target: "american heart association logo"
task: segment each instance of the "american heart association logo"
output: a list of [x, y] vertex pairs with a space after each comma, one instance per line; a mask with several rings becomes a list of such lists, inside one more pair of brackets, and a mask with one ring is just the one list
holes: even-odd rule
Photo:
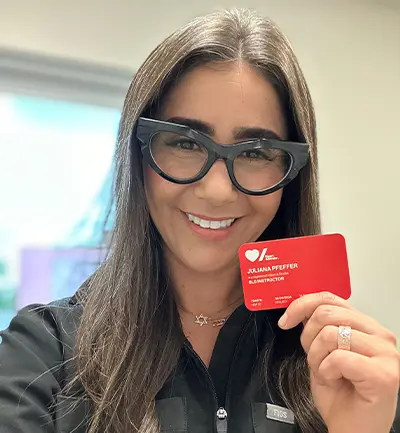
[[254, 262], [257, 260], [260, 254], [258, 250], [257, 249], [254, 249], [250, 250], [246, 250], [245, 255], [245, 256], [249, 261]]

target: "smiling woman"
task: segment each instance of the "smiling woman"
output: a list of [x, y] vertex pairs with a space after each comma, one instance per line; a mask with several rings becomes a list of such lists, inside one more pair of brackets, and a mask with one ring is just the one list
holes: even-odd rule
[[171, 35], [154, 50], [139, 69], [127, 93], [118, 134], [115, 187], [116, 219], [109, 255], [87, 282], [72, 297], [49, 304], [27, 307], [14, 318], [0, 348], [0, 418], [8, 433], [47, 432], [130, 433], [183, 432], [210, 433], [277, 432], [288, 433], [388, 433], [392, 425], [400, 426], [396, 410], [399, 381], [399, 358], [393, 334], [344, 300], [329, 293], [316, 293], [294, 300], [285, 311], [249, 311], [244, 305], [237, 250], [247, 242], [311, 235], [320, 232], [317, 176], [316, 129], [312, 103], [303, 74], [288, 41], [273, 22], [251, 11], [235, 9], [199, 17]]
[[[171, 90], [157, 113], [157, 118], [168, 121], [185, 118], [192, 133], [187, 133], [196, 147], [194, 151], [180, 150], [177, 156], [170, 146], [164, 151], [159, 151], [160, 133], [152, 133], [151, 154], [161, 171], [167, 172], [169, 179], [164, 179], [149, 166], [145, 167], [145, 183], [147, 200], [153, 219], [170, 254], [166, 260], [177, 261], [187, 269], [204, 277], [207, 273], [222, 272], [229, 273], [237, 267], [237, 250], [243, 243], [258, 239], [273, 219], [280, 205], [282, 189], [273, 190], [287, 175], [292, 166], [289, 154], [279, 147], [279, 140], [287, 139], [289, 134], [283, 109], [277, 93], [269, 82], [258, 72], [244, 64], [237, 63], [197, 67], [184, 74]], [[218, 158], [218, 150], [229, 162], [233, 179], [246, 192], [272, 192], [261, 199], [248, 194], [240, 194], [227, 173], [227, 167]], [[219, 230], [209, 230], [213, 221], [222, 221], [235, 220], [230, 226]], [[182, 213], [200, 217], [200, 224], [190, 220], [182, 227]], [[205, 146], [211, 138], [215, 143], [228, 143], [220, 149], [214, 146], [209, 152]], [[171, 177], [186, 181], [186, 185], [170, 182]], [[272, 148], [270, 138], [274, 139]]]

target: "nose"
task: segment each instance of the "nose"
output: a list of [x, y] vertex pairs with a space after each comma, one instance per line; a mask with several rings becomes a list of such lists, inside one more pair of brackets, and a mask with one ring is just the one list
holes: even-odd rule
[[197, 198], [207, 200], [211, 204], [217, 207], [236, 201], [238, 194], [237, 190], [232, 183], [228, 173], [227, 168], [224, 162], [218, 159], [213, 165], [205, 176], [195, 184], [195, 194]]

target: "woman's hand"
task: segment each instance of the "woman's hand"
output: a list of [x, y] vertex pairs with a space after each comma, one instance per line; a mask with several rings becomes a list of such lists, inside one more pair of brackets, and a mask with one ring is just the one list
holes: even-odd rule
[[[303, 322], [304, 328], [301, 337], [301, 343], [306, 353], [310, 369], [312, 394], [315, 404], [326, 424], [330, 433], [389, 433], [395, 416], [399, 388], [400, 370], [400, 359], [395, 336], [376, 321], [358, 311], [346, 301], [330, 293], [318, 293], [304, 296], [296, 300], [288, 307], [278, 325], [283, 329], [289, 329]], [[338, 326], [351, 326], [350, 350], [338, 349]]]

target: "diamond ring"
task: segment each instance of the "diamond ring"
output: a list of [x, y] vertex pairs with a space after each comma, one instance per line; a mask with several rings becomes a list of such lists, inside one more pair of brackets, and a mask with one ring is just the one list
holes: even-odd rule
[[338, 331], [338, 349], [345, 350], [349, 351], [351, 348], [351, 327], [349, 326], [339, 326]]

